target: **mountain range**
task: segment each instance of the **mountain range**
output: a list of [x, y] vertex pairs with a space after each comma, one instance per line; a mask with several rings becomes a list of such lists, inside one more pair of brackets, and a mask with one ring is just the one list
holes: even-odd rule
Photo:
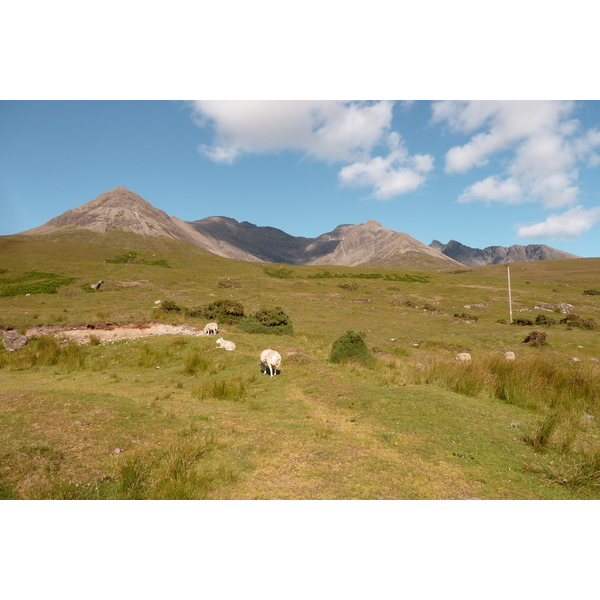
[[125, 187], [118, 187], [75, 209], [69, 210], [38, 227], [21, 233], [27, 235], [45, 234], [70, 227], [80, 227], [101, 233], [112, 228], [147, 236], [163, 236], [193, 244], [219, 256], [240, 260], [298, 265], [389, 266], [399, 265], [415, 268], [442, 268], [460, 265], [475, 266], [496, 263], [578, 257], [543, 245], [501, 247], [491, 246], [482, 250], [470, 248], [452, 240], [446, 245], [434, 240], [429, 246], [404, 233], [394, 231], [373, 220], [357, 225], [340, 225], [332, 231], [315, 238], [309, 238], [292, 236], [277, 228], [260, 226], [222, 216], [214, 216], [195, 221], [183, 221], [177, 217], [168, 215]]
[[464, 265], [473, 267], [494, 264], [518, 262], [525, 262], [554, 259], [579, 258], [578, 256], [561, 251], [542, 244], [520, 245], [513, 245], [509, 247], [497, 246], [490, 246], [483, 249], [472, 248], [452, 239], [447, 245], [435, 240], [429, 245], [445, 255]]

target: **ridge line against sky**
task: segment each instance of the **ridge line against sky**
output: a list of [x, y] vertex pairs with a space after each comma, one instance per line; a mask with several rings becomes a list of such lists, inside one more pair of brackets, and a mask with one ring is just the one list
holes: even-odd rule
[[7, 101], [0, 103], [0, 121], [4, 134], [0, 140], [1, 199], [6, 214], [0, 229], [2, 236], [33, 228], [122, 184], [158, 207], [187, 221], [220, 215], [281, 229], [293, 235], [315, 237], [343, 223], [358, 223], [373, 219], [392, 229], [405, 232], [423, 242], [456, 240], [473, 247], [544, 243], [580, 256], [600, 256], [596, 240], [600, 213], [600, 101], [201, 101], [156, 101]]

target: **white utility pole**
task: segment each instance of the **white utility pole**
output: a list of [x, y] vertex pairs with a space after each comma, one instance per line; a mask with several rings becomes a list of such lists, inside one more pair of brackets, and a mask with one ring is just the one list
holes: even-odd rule
[[510, 322], [511, 325], [513, 321], [512, 302], [511, 291], [510, 270], [509, 265], [507, 262], [505, 265], [507, 269], [508, 285], [509, 308]]

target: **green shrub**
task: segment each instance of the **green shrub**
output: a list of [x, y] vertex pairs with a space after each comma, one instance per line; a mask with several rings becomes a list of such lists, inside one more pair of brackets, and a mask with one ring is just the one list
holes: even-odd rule
[[375, 364], [376, 360], [369, 350], [364, 340], [367, 335], [363, 332], [356, 332], [349, 329], [333, 343], [329, 361], [336, 364], [350, 362], [359, 362], [367, 366], [371, 366]]
[[582, 293], [585, 295], [600, 295], [600, 291], [595, 289], [588, 289], [590, 290], [586, 290]]
[[541, 326], [552, 327], [550, 326], [556, 325], [556, 320], [544, 314], [539, 314], [536, 318], [535, 323], [536, 325]]
[[180, 313], [183, 309], [173, 301], [171, 300], [166, 300], [162, 302], [160, 307], [163, 311], [167, 312], [171, 312]]
[[244, 317], [244, 309], [242, 303], [227, 299], [213, 301], [202, 310], [201, 315], [208, 320], [220, 323], [235, 324], [240, 319]]
[[262, 308], [252, 315], [250, 315], [238, 322], [237, 327], [247, 333], [255, 333], [285, 335], [294, 335], [293, 325], [290, 318], [280, 306], [269, 308]]
[[461, 321], [467, 322], [470, 321], [477, 322], [478, 318], [477, 316], [472, 315], [462, 312], [464, 313], [456, 313], [454, 314], [454, 318], [456, 318]]
[[584, 319], [580, 316], [575, 314], [570, 314], [560, 320], [560, 324], [565, 324], [569, 327], [577, 327], [583, 329], [589, 330], [593, 330], [597, 327], [596, 323], [593, 318], [588, 319]]
[[534, 322], [530, 319], [520, 318], [518, 318], [513, 320], [513, 325], [522, 326], [533, 326]]

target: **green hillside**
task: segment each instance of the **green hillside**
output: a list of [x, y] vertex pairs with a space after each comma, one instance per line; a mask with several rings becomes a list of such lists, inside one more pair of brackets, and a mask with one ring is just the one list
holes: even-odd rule
[[[245, 316], [220, 322], [219, 336], [166, 335], [82, 345], [41, 335], [15, 353], [0, 348], [0, 498], [381, 499], [600, 499], [600, 293], [600, 259], [573, 259], [510, 264], [514, 317], [524, 324], [509, 324], [506, 268], [502, 265], [448, 270], [421, 270], [272, 265], [227, 260], [182, 242], [112, 231], [103, 235], [75, 229], [46, 236], [0, 237], [0, 327], [24, 331], [33, 326], [161, 321], [204, 328], [209, 305], [241, 305]], [[349, 330], [361, 333], [376, 362], [329, 362], [333, 343]], [[250, 325], [256, 314], [289, 316], [294, 334], [273, 335]], [[272, 378], [261, 373], [258, 356], [267, 347], [282, 355], [281, 374]], [[536, 346], [523, 343], [532, 331], [546, 333], [546, 345]], [[216, 348], [215, 338], [222, 336], [238, 345], [233, 353]], [[458, 352], [470, 352], [473, 362], [464, 365], [454, 360]], [[509, 349], [518, 355], [513, 364], [502, 357]], [[570, 316], [559, 311], [566, 304], [572, 305]], [[105, 281], [97, 291], [89, 285]]]

